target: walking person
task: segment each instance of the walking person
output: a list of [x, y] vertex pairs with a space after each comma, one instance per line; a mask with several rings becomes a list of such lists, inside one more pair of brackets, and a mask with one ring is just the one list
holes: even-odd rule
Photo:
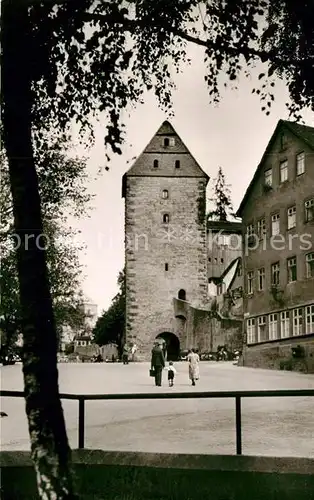
[[128, 364], [129, 362], [129, 348], [127, 344], [125, 344], [123, 348], [123, 354], [122, 356], [123, 364]]
[[174, 366], [172, 361], [170, 361], [169, 364], [168, 368], [167, 366], [168, 374], [168, 379], [169, 387], [172, 387], [174, 383], [174, 379], [176, 374], [176, 370]]
[[189, 363], [189, 377], [192, 383], [192, 387], [193, 386], [197, 385], [195, 383], [199, 378], [199, 364], [200, 360], [199, 356], [195, 351], [195, 349], [191, 349], [190, 353], [188, 355], [187, 360]]
[[162, 371], [165, 366], [165, 361], [162, 349], [159, 344], [159, 342], [155, 342], [154, 346], [152, 350], [151, 359], [151, 369], [154, 370], [155, 384], [157, 386], [161, 386], [162, 384]]
[[136, 361], [135, 360], [135, 354], [137, 350], [137, 348], [136, 344], [133, 344], [133, 345], [131, 349], [132, 362]]

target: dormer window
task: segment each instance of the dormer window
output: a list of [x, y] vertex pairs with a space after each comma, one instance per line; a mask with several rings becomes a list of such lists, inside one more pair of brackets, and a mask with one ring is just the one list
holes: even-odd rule
[[158, 168], [159, 164], [158, 160], [156, 158], [153, 163], [154, 168]]
[[164, 138], [164, 146], [166, 147], [170, 147], [168, 146], [173, 147], [175, 144], [175, 138], [173, 137], [168, 137]]
[[162, 198], [164, 199], [168, 199], [169, 195], [168, 189], [167, 191], [166, 189], [162, 191]]
[[163, 217], [163, 223], [169, 223], [169, 214], [164, 214]]
[[180, 160], [176, 160], [175, 163], [175, 168], [180, 168]]

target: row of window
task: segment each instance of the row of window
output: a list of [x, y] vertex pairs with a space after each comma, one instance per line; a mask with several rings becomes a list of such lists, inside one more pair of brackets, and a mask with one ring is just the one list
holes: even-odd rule
[[78, 346], [83, 346], [90, 345], [91, 343], [91, 341], [79, 340], [77, 341], [76, 341]]
[[[266, 236], [266, 221], [265, 216], [257, 221], [256, 228], [256, 234], [254, 224], [249, 224], [247, 227], [247, 235], [248, 237], [256, 235], [261, 239]], [[304, 201], [304, 214], [305, 222], [309, 222], [314, 221], [314, 198]], [[296, 217], [297, 211], [296, 204], [288, 208], [286, 213], [287, 215], [287, 229], [289, 230], [296, 227], [296, 223], [297, 219]], [[270, 230], [271, 236], [280, 235], [280, 214], [281, 213], [277, 212], [271, 215], [271, 223]]]
[[[156, 168], [160, 167], [159, 166], [159, 161], [156, 159], [154, 159], [153, 163], [153, 167]], [[180, 168], [181, 164], [180, 166], [180, 160], [175, 160], [175, 165], [174, 163], [176, 169]]]
[[[297, 177], [305, 173], [305, 152], [301, 152], [296, 155], [295, 162], [295, 171]], [[289, 180], [288, 169], [288, 160], [286, 159], [281, 161], [279, 165], [279, 183], [281, 184]], [[272, 187], [274, 182], [274, 175], [273, 168], [271, 168], [264, 171], [264, 182], [266, 186]]]
[[[220, 259], [217, 258], [213, 258], [213, 263], [216, 264], [220, 263], [223, 264], [224, 262], [224, 258], [220, 258]], [[209, 257], [208, 260], [209, 264], [210, 263], [212, 262], [212, 258]]]
[[247, 333], [247, 343], [250, 344], [285, 338], [307, 334], [314, 334], [314, 305], [309, 305], [309, 306], [283, 311], [279, 313], [274, 313], [253, 318], [247, 319], [246, 327]]
[[[297, 266], [297, 260], [296, 255], [292, 257], [288, 258], [286, 263], [287, 267], [287, 278], [288, 284], [292, 282], [297, 281], [298, 277]], [[271, 264], [271, 286], [280, 286], [280, 262], [275, 263]], [[305, 255], [306, 273], [306, 278], [314, 278], [314, 252]], [[257, 270], [257, 290], [261, 291], [265, 290], [266, 281], [265, 266]], [[247, 276], [247, 294], [254, 294], [254, 271], [248, 271]]]

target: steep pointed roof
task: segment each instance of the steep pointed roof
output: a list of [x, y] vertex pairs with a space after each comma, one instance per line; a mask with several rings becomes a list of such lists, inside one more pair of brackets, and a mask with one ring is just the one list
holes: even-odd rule
[[241, 217], [242, 212], [254, 186], [260, 174], [264, 161], [266, 157], [273, 145], [280, 131], [285, 128], [297, 137], [314, 150], [314, 127], [307, 126], [281, 119], [278, 122], [276, 127], [266, 148], [261, 160], [247, 189], [240, 205], [237, 211], [236, 216]]
[[[194, 177], [204, 178], [208, 181], [209, 177], [202, 169], [190, 152], [169, 121], [164, 121], [143, 151], [138, 157], [130, 168], [125, 174], [127, 177], [132, 176], [147, 176], [170, 177]], [[177, 159], [180, 163], [180, 169], [174, 166]], [[164, 140], [169, 137], [170, 143], [166, 146]], [[158, 160], [158, 168], [154, 167], [154, 160]]]
[[291, 132], [302, 140], [309, 146], [314, 149], [314, 127], [299, 124], [295, 122], [291, 122], [286, 120], [280, 120], [279, 123], [282, 122]]
[[156, 135], [169, 135], [169, 136], [173, 135], [177, 135], [176, 132], [171, 124], [168, 120], [165, 120], [160, 127], [156, 133]]

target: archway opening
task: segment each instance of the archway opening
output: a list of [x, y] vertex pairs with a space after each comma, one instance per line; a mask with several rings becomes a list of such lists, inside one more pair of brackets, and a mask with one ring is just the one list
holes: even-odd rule
[[180, 356], [180, 342], [178, 337], [174, 334], [170, 332], [163, 332], [156, 336], [156, 340], [161, 340], [161, 342], [164, 346], [166, 353], [166, 357], [167, 361], [178, 361]]
[[183, 300], [185, 301], [186, 299], [186, 291], [184, 289], [180, 289], [178, 293], [178, 299]]

